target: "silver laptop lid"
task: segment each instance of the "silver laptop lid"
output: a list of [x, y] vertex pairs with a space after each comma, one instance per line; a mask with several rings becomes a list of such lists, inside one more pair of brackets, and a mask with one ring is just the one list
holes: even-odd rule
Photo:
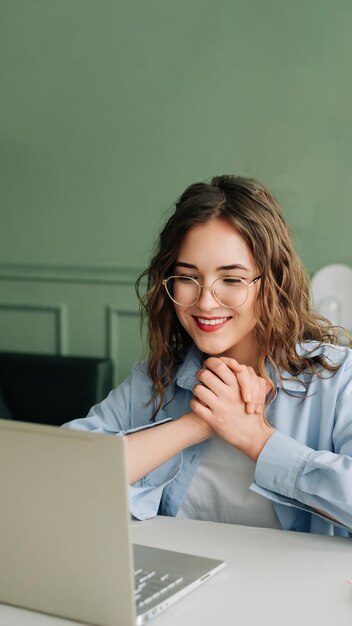
[[132, 626], [135, 622], [135, 612], [133, 599], [132, 552], [127, 496], [124, 444], [123, 438], [58, 429], [54, 427], [0, 420], [0, 483], [1, 505], [0, 528], [0, 601], [77, 620], [104, 626]]

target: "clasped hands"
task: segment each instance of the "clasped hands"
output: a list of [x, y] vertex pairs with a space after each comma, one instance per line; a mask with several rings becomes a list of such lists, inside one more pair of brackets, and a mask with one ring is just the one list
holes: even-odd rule
[[239, 364], [236, 360], [228, 357], [209, 357], [205, 362], [204, 367], [197, 372], [196, 377], [199, 383], [194, 386], [193, 391], [194, 396], [190, 403], [192, 411], [203, 423], [209, 433], [209, 437], [215, 433], [255, 461], [274, 430], [266, 421], [264, 417], [265, 398], [270, 389], [270, 385], [262, 378], [255, 373], [254, 369], [248, 366]]

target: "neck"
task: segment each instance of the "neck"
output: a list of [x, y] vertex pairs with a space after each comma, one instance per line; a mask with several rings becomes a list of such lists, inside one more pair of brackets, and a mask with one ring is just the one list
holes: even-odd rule
[[256, 340], [254, 332], [248, 335], [240, 342], [225, 352], [217, 356], [224, 356], [235, 359], [239, 364], [246, 365], [252, 367], [258, 374], [259, 348]]

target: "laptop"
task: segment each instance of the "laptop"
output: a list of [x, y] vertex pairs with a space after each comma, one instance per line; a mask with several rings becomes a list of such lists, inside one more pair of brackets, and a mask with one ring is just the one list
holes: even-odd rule
[[223, 561], [138, 545], [132, 546], [130, 515], [128, 511], [127, 484], [125, 461], [124, 438], [101, 434], [85, 433], [42, 425], [0, 420], [0, 489], [1, 505], [0, 528], [0, 602], [101, 626], [130, 626], [139, 625], [154, 617], [216, 573], [225, 565]]

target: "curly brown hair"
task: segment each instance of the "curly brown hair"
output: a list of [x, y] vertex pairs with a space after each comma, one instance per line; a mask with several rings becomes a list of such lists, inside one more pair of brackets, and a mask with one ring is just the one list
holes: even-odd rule
[[[149, 349], [148, 372], [153, 384], [154, 392], [150, 402], [157, 402], [155, 414], [162, 405], [166, 388], [172, 384], [173, 370], [183, 359], [193, 341], [178, 320], [173, 305], [162, 285], [163, 279], [173, 274], [173, 269], [183, 237], [190, 228], [217, 218], [227, 221], [239, 231], [247, 243], [260, 270], [262, 279], [255, 307], [256, 324], [255, 329], [259, 353], [258, 374], [269, 381], [265, 366], [266, 358], [270, 361], [280, 377], [280, 371], [285, 370], [294, 376], [303, 372], [317, 376], [324, 369], [333, 372], [340, 366], [330, 362], [323, 354], [313, 355], [297, 353], [296, 344], [310, 340], [322, 343], [339, 344], [336, 328], [311, 308], [309, 278], [294, 248], [288, 227], [282, 215], [278, 202], [268, 188], [255, 180], [233, 175], [223, 175], [212, 178], [210, 184], [202, 182], [190, 185], [179, 198], [174, 212], [165, 224], [156, 246], [156, 252], [149, 266], [137, 279], [136, 290], [141, 306], [142, 321], [148, 319], [148, 343]], [[148, 280], [146, 293], [141, 295], [141, 287], [146, 276]]]

